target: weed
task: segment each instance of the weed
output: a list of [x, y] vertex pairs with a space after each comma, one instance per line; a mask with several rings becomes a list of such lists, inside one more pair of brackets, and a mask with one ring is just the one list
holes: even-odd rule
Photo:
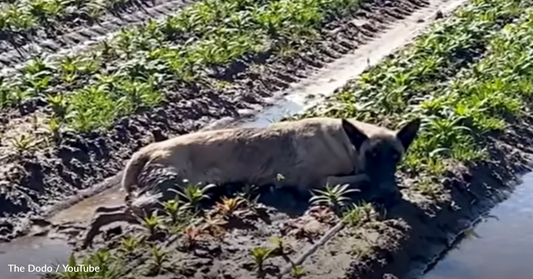
[[190, 227], [186, 228], [185, 233], [187, 244], [187, 248], [188, 250], [192, 250], [196, 245], [198, 242], [199, 237], [201, 233], [201, 229], [194, 226], [188, 226]]
[[142, 219], [142, 223], [149, 231], [150, 235], [155, 235], [158, 229], [160, 229], [162, 224], [162, 218], [158, 216], [156, 211], [153, 211], [151, 215], [143, 217]]
[[224, 218], [228, 218], [232, 216], [234, 212], [244, 205], [242, 204], [246, 201], [242, 198], [237, 196], [232, 198], [222, 197], [222, 201], [216, 203], [216, 209]]
[[28, 134], [22, 134], [11, 140], [11, 143], [14, 148], [15, 147], [20, 157], [24, 152], [26, 152], [30, 150], [38, 144], [38, 141], [32, 135]]
[[263, 268], [264, 263], [270, 256], [272, 252], [272, 250], [268, 248], [264, 247], [255, 247], [251, 249], [251, 253], [255, 266], [256, 271], [257, 269], [258, 277], [261, 277], [264, 272]]
[[[202, 187], [200, 183], [195, 185], [189, 184], [182, 188], [182, 191], [178, 191], [171, 189], [169, 190], [176, 192], [180, 196], [184, 198], [187, 203], [186, 206], [193, 208], [195, 212], [199, 211], [200, 202], [204, 199], [208, 199], [210, 197], [206, 194], [209, 189], [217, 186], [213, 184], [210, 184]], [[189, 182], [185, 180], [184, 182]]]
[[163, 268], [164, 263], [168, 261], [168, 251], [166, 251], [162, 248], [156, 245], [153, 245], [151, 249], [151, 257], [148, 262], [149, 267], [149, 274], [152, 275], [156, 276], [160, 274]]
[[348, 189], [349, 185], [347, 183], [343, 185], [337, 185], [333, 187], [326, 185], [324, 190], [320, 190], [318, 189], [314, 190], [315, 194], [310, 198], [310, 202], [315, 205], [319, 205], [323, 204], [328, 206], [332, 208], [336, 212], [338, 212], [347, 204], [345, 203], [351, 199], [345, 196], [345, 195], [350, 193], [360, 191], [357, 189]]

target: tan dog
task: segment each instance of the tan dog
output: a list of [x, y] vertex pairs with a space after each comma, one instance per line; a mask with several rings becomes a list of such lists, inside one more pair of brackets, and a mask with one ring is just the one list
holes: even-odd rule
[[[232, 128], [192, 133], [147, 145], [135, 153], [126, 165], [121, 185], [128, 195], [132, 194], [137, 186], [139, 174], [149, 165], [157, 165], [171, 168], [181, 179], [186, 179], [191, 183], [211, 183], [219, 185], [227, 183], [242, 183], [258, 185], [273, 184], [279, 186], [298, 187], [302, 192], [318, 186], [344, 184], [353, 185], [368, 180], [377, 187], [393, 187], [397, 165], [418, 132], [420, 125], [420, 119], [413, 120], [397, 132], [378, 126], [353, 120], [329, 118], [309, 118], [302, 120], [276, 123], [264, 128]], [[86, 237], [84, 247], [88, 247], [101, 226], [117, 221], [137, 222], [128, 211], [115, 212], [126, 207], [112, 208], [101, 207], [97, 210], [97, 214]], [[139, 212], [139, 207], [148, 207], [156, 202], [151, 192], [152, 198], [136, 198], [132, 205], [127, 201], [129, 210]], [[277, 174], [282, 174], [285, 178], [280, 181], [276, 180]], [[131, 196], [125, 199], [130, 201]]]

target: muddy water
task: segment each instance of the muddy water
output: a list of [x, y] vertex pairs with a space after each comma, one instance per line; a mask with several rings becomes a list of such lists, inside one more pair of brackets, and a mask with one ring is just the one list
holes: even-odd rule
[[[70, 248], [63, 240], [57, 239], [48, 239], [41, 237], [22, 237], [12, 242], [0, 244], [0, 278], [5, 279], [28, 279], [39, 278], [39, 272], [28, 270], [32, 265], [38, 267], [46, 265], [50, 266], [55, 269], [59, 264], [65, 264], [70, 254]], [[17, 270], [13, 266], [24, 267], [25, 271]]]
[[499, 204], [491, 211], [490, 218], [486, 218], [469, 232], [467, 237], [450, 250], [445, 257], [423, 276], [423, 279], [500, 279], [504, 278], [523, 279], [529, 279], [533, 277], [533, 195], [533, 172], [523, 177], [523, 184], [517, 187], [509, 199]]
[[[295, 84], [282, 96], [272, 101], [276, 104], [262, 113], [255, 114], [255, 118], [245, 123], [232, 123], [241, 126], [263, 126], [291, 114], [299, 113], [308, 108], [320, 103], [324, 98], [332, 95], [334, 90], [342, 86], [349, 80], [357, 77], [369, 66], [374, 65], [386, 56], [412, 41], [422, 30], [430, 25], [434, 19], [437, 11], [448, 13], [462, 4], [467, 0], [430, 0], [431, 5], [414, 13], [385, 31], [372, 41], [318, 71], [307, 79]], [[65, 261], [72, 250], [63, 240], [54, 240], [44, 237], [18, 238], [7, 244], [0, 244], [0, 278], [5, 279], [17, 278], [28, 279], [39, 277], [37, 273], [18, 273], [10, 272], [8, 264], [16, 264], [21, 266], [51, 264], [61, 261]], [[87, 222], [92, 216], [95, 209], [99, 206], [111, 206], [119, 204], [123, 199], [124, 193], [118, 191], [118, 184], [98, 194], [83, 200], [66, 209], [61, 211], [50, 218], [53, 223], [76, 222]], [[117, 177], [109, 179], [118, 181]], [[212, 128], [217, 128], [215, 124]]]

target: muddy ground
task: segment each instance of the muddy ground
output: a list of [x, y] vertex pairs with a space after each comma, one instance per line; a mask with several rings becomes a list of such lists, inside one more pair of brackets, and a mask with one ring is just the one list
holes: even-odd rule
[[[472, 222], [496, 203], [506, 198], [519, 174], [532, 170], [533, 149], [526, 147], [531, 145], [533, 118], [515, 122], [507, 132], [490, 140], [490, 163], [467, 166], [455, 166], [441, 182], [442, 188], [422, 194], [411, 189], [414, 178], [399, 176], [400, 195], [374, 193], [368, 188], [359, 193], [350, 195], [351, 201], [364, 206], [365, 201], [373, 206], [363, 210], [357, 225], [347, 224], [325, 246], [321, 246], [301, 265], [304, 278], [410, 278], [414, 268], [425, 267], [435, 255], [453, 243]], [[307, 250], [318, 245], [322, 238], [337, 227], [341, 220], [328, 207], [310, 206], [308, 200], [310, 196], [296, 196], [289, 192], [264, 188], [257, 191], [232, 213], [224, 213], [224, 208], [212, 204], [221, 202], [221, 197], [235, 197], [244, 191], [236, 185], [225, 190], [209, 191], [210, 199], [201, 204], [208, 210], [202, 222], [189, 227], [190, 231], [183, 233], [170, 232], [162, 227], [152, 234], [140, 227], [115, 224], [108, 227], [103, 234], [97, 237], [93, 249], [81, 253], [104, 249], [124, 260], [125, 268], [119, 271], [129, 275], [164, 278], [279, 278], [280, 271], [295, 262]], [[272, 249], [271, 256], [263, 263], [263, 273], [259, 275], [250, 250], [259, 247]], [[83, 235], [83, 228], [62, 227], [57, 232], [68, 233], [72, 242], [79, 247], [80, 242], [75, 237]], [[160, 265], [155, 264], [152, 245], [157, 245], [165, 255]], [[138, 241], [133, 252], [125, 252], [124, 240], [131, 236]], [[147, 179], [157, 179], [161, 183], [178, 183], [170, 178], [161, 182], [161, 177], [152, 176]], [[259, 194], [258, 203], [248, 202]], [[297, 278], [289, 274], [283, 278]], [[281, 239], [281, 248], [277, 248]]]
[[[307, 46], [294, 56], [249, 58], [233, 65], [231, 73], [223, 78], [233, 84], [225, 88], [202, 85], [177, 88], [167, 92], [165, 106], [119, 120], [111, 131], [86, 135], [66, 133], [61, 136], [65, 139], [59, 147], [22, 154], [12, 165], [0, 169], [0, 183], [17, 189], [14, 196], [0, 195], [0, 210], [7, 215], [1, 220], [0, 229], [2, 240], [7, 241], [25, 232], [24, 220], [44, 214], [43, 206], [52, 205], [117, 173], [134, 151], [152, 141], [159, 141], [175, 135], [191, 132], [223, 117], [240, 117], [252, 114], [257, 108], [267, 105], [266, 98], [275, 97], [293, 82], [305, 77], [312, 71], [358, 47], [393, 22], [428, 4], [427, 1], [368, 1], [353, 17], [334, 22], [324, 32], [322, 42]], [[450, 243], [453, 237], [468, 226], [471, 220], [489, 207], [494, 202], [505, 197], [504, 191], [513, 188], [506, 182], [515, 179], [517, 174], [529, 170], [530, 156], [533, 150], [527, 148], [531, 140], [533, 120], [518, 121], [505, 135], [496, 135], [491, 144], [492, 164], [457, 166], [442, 182], [444, 191], [438, 191], [429, 196], [416, 194], [408, 188], [414, 178], [400, 177], [402, 197], [378, 197], [375, 201], [377, 214], [369, 214], [362, 226], [343, 228], [326, 246], [322, 247], [303, 264], [305, 278], [396, 278], [407, 274], [416, 262], [427, 263], [427, 258]], [[203, 234], [198, 237], [199, 242], [189, 249], [185, 236], [180, 234], [151, 240], [171, 251], [161, 271], [168, 278], [253, 278], [256, 273], [250, 253], [251, 248], [271, 245], [271, 237], [280, 237], [285, 245], [282, 253], [278, 253], [265, 263], [265, 276], [275, 276], [287, 263], [284, 256], [294, 259], [338, 223], [338, 218], [322, 208], [309, 208], [308, 197], [297, 198], [288, 193], [263, 191], [260, 200], [262, 205], [236, 212], [223, 227], [227, 230], [226, 234], [214, 236]], [[150, 261], [151, 253], [128, 254], [128, 268], [135, 274], [152, 270]], [[98, 238], [95, 247], [117, 248], [122, 234], [132, 228], [119, 229], [115, 227], [108, 231], [105, 244]], [[39, 104], [25, 104], [29, 107], [24, 114], [18, 109], [7, 112], [11, 122], [31, 114], [38, 109]]]

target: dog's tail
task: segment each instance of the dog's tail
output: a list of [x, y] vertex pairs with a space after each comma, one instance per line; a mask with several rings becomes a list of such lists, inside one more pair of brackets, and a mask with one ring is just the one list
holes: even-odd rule
[[123, 175], [121, 183], [122, 187], [126, 192], [126, 197], [125, 201], [128, 206], [131, 205], [132, 200], [131, 199], [134, 188], [138, 187], [138, 178], [140, 174], [150, 159], [149, 153], [143, 150], [141, 150], [133, 154], [133, 155], [126, 165]]

